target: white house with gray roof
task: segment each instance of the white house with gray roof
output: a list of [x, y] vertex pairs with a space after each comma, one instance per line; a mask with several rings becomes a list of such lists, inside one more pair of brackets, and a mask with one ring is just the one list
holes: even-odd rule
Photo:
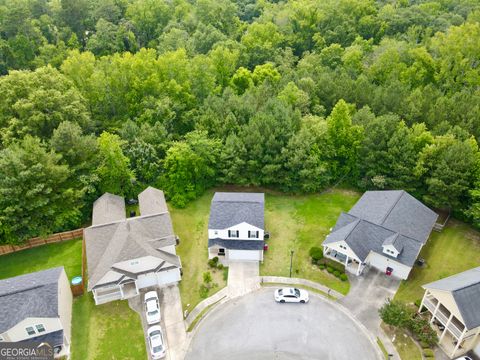
[[93, 206], [92, 226], [84, 230], [88, 269], [88, 291], [92, 291], [96, 304], [100, 304], [115, 300], [125, 299], [138, 295], [140, 289], [153, 286], [165, 286], [178, 283], [181, 278], [181, 264], [180, 259], [176, 254], [177, 237], [175, 236], [172, 223], [163, 192], [150, 186], [138, 195], [139, 201], [140, 216], [127, 218], [124, 198], [119, 196], [107, 193], [96, 200]]
[[216, 192], [211, 203], [208, 231], [209, 240], [208, 244], [209, 252], [209, 259], [218, 256], [223, 262], [236, 261], [263, 261], [264, 241], [264, 193], [246, 193]]
[[431, 322], [438, 333], [440, 346], [450, 358], [455, 358], [471, 350], [480, 345], [480, 266], [470, 270], [421, 286], [426, 290], [419, 311], [427, 309], [431, 316]]
[[70, 351], [72, 304], [72, 295], [68, 279], [63, 267], [59, 267], [6, 279], [0, 281], [0, 342], [17, 342], [32, 341], [41, 343], [46, 341], [54, 350], [55, 357], [68, 356]]
[[324, 255], [345, 265], [346, 270], [356, 275], [360, 275], [368, 265], [385, 272], [389, 275], [402, 279], [407, 278], [423, 246], [427, 241], [437, 219], [438, 215], [419, 201], [404, 191], [367, 191], [363, 195], [348, 213], [341, 213], [335, 226], [323, 242]]

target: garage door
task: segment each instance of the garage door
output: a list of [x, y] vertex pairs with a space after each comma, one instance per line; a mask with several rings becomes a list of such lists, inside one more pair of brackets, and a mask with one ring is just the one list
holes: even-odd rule
[[261, 259], [261, 251], [257, 250], [229, 250], [228, 253], [228, 259], [231, 260], [245, 260], [260, 261]]
[[157, 277], [155, 273], [151, 274], [143, 275], [138, 276], [137, 283], [137, 285], [139, 289], [152, 286], [156, 286], [158, 282], [157, 279]]

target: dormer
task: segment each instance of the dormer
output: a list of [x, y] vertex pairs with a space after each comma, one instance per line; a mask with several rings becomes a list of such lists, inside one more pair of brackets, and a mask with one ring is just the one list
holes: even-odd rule
[[395, 258], [397, 258], [402, 251], [403, 249], [403, 245], [399, 239], [399, 235], [400, 234], [396, 233], [395, 234], [385, 239], [385, 240], [382, 245], [383, 249], [383, 253], [384, 253]]

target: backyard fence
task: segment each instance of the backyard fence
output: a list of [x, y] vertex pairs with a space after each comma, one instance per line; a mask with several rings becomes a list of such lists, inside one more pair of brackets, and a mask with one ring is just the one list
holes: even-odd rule
[[39, 237], [32, 238], [26, 241], [20, 245], [4, 245], [0, 246], [0, 255], [3, 255], [23, 250], [40, 246], [47, 244], [60, 242], [79, 238], [83, 237], [83, 229], [75, 229], [77, 230], [68, 231], [60, 233], [53, 234], [45, 238]]

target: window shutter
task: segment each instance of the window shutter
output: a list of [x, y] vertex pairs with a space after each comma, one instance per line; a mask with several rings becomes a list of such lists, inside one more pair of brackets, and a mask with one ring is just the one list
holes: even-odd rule
[[256, 231], [256, 238], [260, 237], [259, 236], [259, 231]]
[[239, 230], [237, 230], [236, 232], [236, 236], [238, 239], [239, 235]]
[[251, 236], [251, 232], [249, 229], [248, 234], [248, 238], [252, 237]]
[[231, 237], [231, 230], [228, 230], [228, 237]]

